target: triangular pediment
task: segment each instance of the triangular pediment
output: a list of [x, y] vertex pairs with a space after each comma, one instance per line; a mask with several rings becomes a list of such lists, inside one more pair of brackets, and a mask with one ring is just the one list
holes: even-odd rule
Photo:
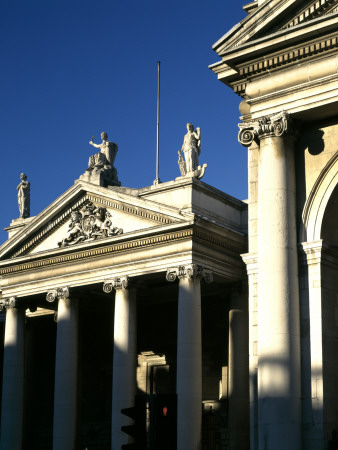
[[[313, 0], [309, 1], [305, 0], [267, 0], [258, 6], [258, 2], [251, 2], [248, 16], [235, 26], [213, 45], [213, 49], [221, 56], [244, 45], [284, 30], [288, 30], [299, 25], [304, 25], [311, 21], [325, 16], [329, 16], [338, 11], [338, 0]], [[253, 7], [254, 3], [257, 3], [257, 7]]]
[[283, 70], [283, 68], [298, 64], [309, 59], [321, 58], [325, 53], [329, 54], [335, 51], [337, 44], [336, 32], [338, 25], [338, 0], [310, 0], [267, 0], [253, 8], [254, 1], [247, 6], [248, 16], [235, 26], [226, 34], [214, 44], [213, 48], [222, 60], [211, 65], [210, 69], [217, 74], [218, 79], [232, 87], [236, 93], [245, 98], [247, 84], [255, 77], [265, 74], [269, 75], [274, 71]]
[[110, 189], [79, 181], [37, 216], [21, 222], [20, 226], [14, 226], [18, 231], [0, 247], [0, 260], [5, 260], [11, 258], [34, 255], [43, 252], [54, 251], [60, 248], [69, 247], [69, 248], [94, 242], [102, 243], [106, 240], [110, 240], [152, 228], [170, 226], [181, 223], [185, 221], [178, 208], [173, 207], [139, 197], [136, 190], [117, 187]]

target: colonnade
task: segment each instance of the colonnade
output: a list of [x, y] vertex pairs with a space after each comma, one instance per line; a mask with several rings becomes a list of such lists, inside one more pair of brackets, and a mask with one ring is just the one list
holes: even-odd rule
[[[199, 449], [201, 444], [202, 412], [202, 349], [201, 326], [201, 290], [200, 283], [202, 278], [208, 283], [212, 281], [212, 272], [194, 264], [167, 269], [166, 279], [170, 282], [178, 280], [177, 383], [177, 450]], [[46, 299], [50, 302], [57, 302], [57, 326], [55, 368], [53, 440], [53, 450], [70, 449], [77, 448], [78, 394], [78, 335], [79, 299], [73, 297], [66, 286], [48, 292]], [[104, 281], [103, 289], [105, 293], [115, 292], [113, 376], [112, 391], [112, 436], [111, 449], [120, 450], [121, 446], [128, 443], [129, 436], [121, 430], [121, 426], [128, 425], [129, 418], [121, 413], [121, 409], [133, 407], [136, 390], [136, 363], [137, 359], [136, 338], [136, 287], [128, 276], [112, 278]], [[5, 301], [6, 313], [2, 414], [0, 442], [0, 449], [21, 450], [23, 435], [24, 363], [25, 304], [20, 299], [13, 298]]]

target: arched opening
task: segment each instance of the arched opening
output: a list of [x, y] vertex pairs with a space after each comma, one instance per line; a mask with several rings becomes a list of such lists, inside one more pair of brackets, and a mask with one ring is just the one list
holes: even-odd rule
[[338, 376], [338, 185], [336, 185], [327, 204], [323, 218], [321, 232], [321, 238], [323, 241], [323, 245], [321, 261], [321, 287], [322, 311], [323, 375], [323, 405], [324, 419], [326, 435], [331, 436], [333, 430], [338, 428], [338, 386], [337, 382]]

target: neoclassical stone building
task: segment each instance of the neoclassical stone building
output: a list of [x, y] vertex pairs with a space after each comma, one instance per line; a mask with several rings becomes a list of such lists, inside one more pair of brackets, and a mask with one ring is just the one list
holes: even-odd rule
[[288, 450], [337, 448], [338, 410], [338, 309], [338, 216], [337, 212], [338, 192], [338, 55], [337, 50], [338, 4], [337, 0], [259, 0], [245, 5], [248, 16], [220, 39], [213, 47], [222, 60], [211, 66], [218, 78], [242, 97], [239, 141], [248, 148], [249, 216], [249, 251], [244, 257], [249, 278], [250, 427], [250, 449]]
[[[107, 185], [104, 180], [87, 173], [59, 198], [36, 217], [14, 220], [8, 229], [9, 239], [0, 247], [0, 258], [3, 354], [2, 379], [1, 449], [119, 449], [130, 440], [121, 427], [131, 422], [121, 409], [133, 407], [136, 394], [142, 410], [137, 422], [144, 422], [144, 449], [171, 449], [178, 448], [199, 448], [203, 428], [203, 448], [226, 448], [230, 440], [228, 422], [235, 428], [243, 425], [243, 411], [248, 402], [247, 317], [247, 296], [245, 266], [239, 255], [247, 251], [247, 204], [227, 195], [191, 176], [139, 190]], [[83, 181], [90, 176], [92, 182]]]
[[[36, 217], [15, 219], [8, 228], [9, 238], [0, 248], [0, 280], [2, 376], [0, 449], [119, 449], [130, 441], [121, 428], [131, 422], [120, 410], [137, 405], [141, 415], [136, 419], [144, 428], [143, 448], [191, 450], [326, 450], [337, 446], [338, 412], [338, 151], [338, 59], [337, 50], [338, 0], [258, 0], [244, 6], [248, 16], [213, 45], [220, 60], [211, 66], [218, 78], [242, 97], [239, 140], [248, 150], [249, 205], [204, 184], [192, 172], [173, 181], [140, 189], [109, 185], [109, 177], [118, 180], [116, 171], [85, 173], [73, 186]], [[110, 162], [108, 149], [107, 160], [100, 155], [92, 160], [92, 167]]]

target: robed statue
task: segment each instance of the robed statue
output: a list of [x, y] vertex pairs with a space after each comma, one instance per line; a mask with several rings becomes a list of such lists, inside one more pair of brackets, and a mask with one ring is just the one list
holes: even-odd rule
[[[199, 127], [194, 128], [193, 124], [187, 122], [187, 132], [184, 138], [182, 148], [178, 151], [179, 157], [178, 163], [181, 172], [181, 176], [200, 178], [204, 175], [205, 169], [208, 166], [205, 164], [202, 166], [199, 165], [199, 158], [201, 151], [201, 131]], [[182, 152], [185, 155], [183, 160]]]
[[21, 181], [19, 185], [17, 186], [18, 196], [18, 203], [20, 214], [20, 218], [24, 219], [30, 217], [30, 184], [27, 180], [27, 176], [23, 173], [21, 173], [20, 177]]

